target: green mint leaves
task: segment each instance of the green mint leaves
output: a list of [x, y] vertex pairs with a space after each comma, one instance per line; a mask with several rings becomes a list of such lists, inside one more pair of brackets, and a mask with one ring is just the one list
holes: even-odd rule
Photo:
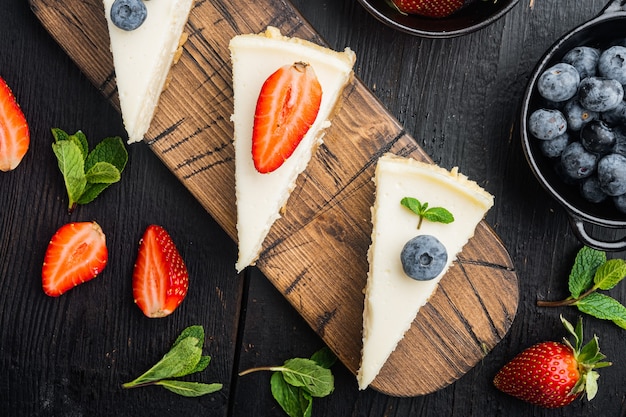
[[123, 384], [123, 388], [132, 388], [153, 385], [161, 386], [177, 394], [188, 397], [195, 397], [200, 396], [218, 391], [222, 388], [222, 384], [216, 383], [208, 384], [204, 383], [183, 381], [176, 379], [184, 376], [203, 371], [208, 366], [211, 357], [202, 355], [202, 350], [204, 342], [204, 330], [202, 326], [196, 325], [187, 328], [181, 333], [172, 346], [169, 352], [165, 354], [161, 360], [143, 374], [134, 380]]
[[313, 354], [310, 359], [302, 358], [289, 359], [281, 366], [253, 368], [240, 373], [241, 376], [258, 371], [273, 371], [270, 381], [272, 395], [289, 417], [311, 417], [313, 397], [324, 397], [332, 393], [334, 389], [334, 377], [329, 369], [336, 361], [336, 356], [326, 347]]
[[52, 128], [53, 141], [52, 148], [58, 162], [59, 169], [63, 175], [69, 201], [68, 208], [70, 214], [78, 204], [86, 204], [94, 200], [105, 188], [121, 179], [121, 174], [128, 160], [128, 154], [120, 137], [111, 137], [103, 139], [90, 153], [86, 136], [80, 130], [71, 136], [59, 128]]
[[417, 228], [420, 230], [423, 219], [425, 219], [434, 222], [438, 222], [448, 224], [454, 221], [454, 216], [446, 209], [442, 207], [434, 207], [430, 208], [427, 202], [422, 204], [419, 200], [411, 197], [405, 197], [401, 200], [400, 204], [419, 216], [419, 220]]
[[610, 290], [626, 277], [626, 261], [622, 259], [615, 259], [607, 260], [605, 253], [585, 246], [578, 252], [569, 276], [568, 287], [571, 295], [562, 301], [538, 301], [538, 306], [553, 307], [570, 305], [575, 306], [582, 312], [597, 318], [611, 321], [620, 327], [626, 329], [626, 307], [612, 297], [598, 292], [598, 290]]

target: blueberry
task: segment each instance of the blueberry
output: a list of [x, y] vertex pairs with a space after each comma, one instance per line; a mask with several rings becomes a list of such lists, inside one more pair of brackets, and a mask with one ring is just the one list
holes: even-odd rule
[[619, 154], [609, 154], [601, 159], [598, 163], [597, 171], [599, 181], [604, 192], [611, 196], [617, 196], [626, 193], [626, 157]]
[[406, 243], [401, 253], [401, 260], [404, 271], [411, 278], [422, 281], [430, 280], [438, 276], [442, 271], [446, 264], [448, 257], [446, 249], [438, 239], [430, 235], [420, 235], [413, 238]]
[[111, 8], [110, 17], [113, 24], [119, 28], [128, 31], [136, 30], [145, 20], [147, 16], [147, 10], [145, 5], [142, 0], [115, 0]]
[[608, 123], [612, 125], [626, 125], [626, 101], [623, 101], [618, 104], [618, 106], [610, 110], [606, 111], [602, 113], [602, 119]]
[[580, 192], [582, 197], [588, 201], [594, 203], [599, 203], [603, 201], [608, 197], [606, 193], [602, 190], [600, 182], [597, 176], [591, 176], [582, 181], [580, 185]]
[[600, 75], [606, 78], [614, 79], [618, 81], [622, 84], [626, 84], [626, 47], [622, 46], [613, 46], [604, 51], [600, 56], [598, 63], [598, 71]]
[[569, 135], [567, 131], [565, 133], [553, 139], [549, 140], [543, 140], [539, 141], [539, 145], [540, 149], [544, 156], [551, 158], [556, 158], [560, 157], [563, 151], [569, 143]]
[[578, 92], [579, 101], [582, 106], [592, 111], [603, 112], [617, 107], [624, 97], [624, 91], [620, 82], [616, 80], [597, 77], [587, 77], [580, 82]]
[[529, 118], [528, 127], [530, 133], [538, 139], [547, 140], [553, 139], [565, 133], [567, 127], [567, 123], [565, 117], [560, 111], [553, 109], [538, 109], [531, 114]]
[[537, 82], [537, 89], [542, 96], [548, 100], [558, 102], [567, 100], [571, 98], [576, 94], [578, 86], [580, 82], [580, 77], [578, 71], [572, 65], [565, 63], [559, 63], [544, 71], [539, 78]]
[[573, 131], [579, 131], [585, 123], [587, 123], [594, 119], [598, 118], [598, 112], [591, 111], [583, 107], [579, 102], [577, 98], [573, 98], [567, 102], [563, 109], [563, 114], [565, 115], [569, 129]]
[[562, 61], [571, 65], [576, 68], [579, 73], [581, 79], [591, 76], [595, 76], [597, 63], [601, 52], [597, 49], [585, 46], [580, 46], [574, 48], [566, 53], [562, 60]]
[[580, 132], [580, 140], [585, 149], [592, 153], [605, 154], [610, 152], [614, 149], [616, 142], [616, 135], [613, 130], [604, 121], [592, 121], [583, 127]]
[[585, 150], [580, 142], [572, 142], [564, 149], [560, 160], [563, 174], [572, 179], [581, 179], [589, 177], [596, 170], [597, 157], [596, 155]]
[[621, 212], [626, 214], [626, 194], [625, 194], [613, 197], [613, 201], [616, 208]]

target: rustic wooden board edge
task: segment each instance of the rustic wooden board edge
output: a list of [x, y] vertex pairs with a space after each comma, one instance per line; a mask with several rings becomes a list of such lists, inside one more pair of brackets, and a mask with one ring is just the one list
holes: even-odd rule
[[[184, 77], [172, 76], [174, 86], [164, 92], [147, 143], [155, 153], [194, 195], [231, 237], [236, 238], [232, 190], [225, 186], [228, 198], [214, 199], [204, 185], [217, 178], [234, 183], [234, 166], [228, 140], [224, 139], [202, 155], [192, 147], [194, 135], [217, 131], [218, 136], [230, 137], [229, 105], [223, 105], [231, 99], [228, 65], [221, 61], [222, 67], [204, 80], [215, 84], [214, 88], [220, 95], [214, 108], [202, 109], [202, 118], [218, 120], [214, 126], [204, 126], [199, 133], [183, 125], [187, 122], [172, 118], [178, 104], [173, 92], [183, 86], [175, 84]], [[304, 224], [302, 217], [280, 219], [270, 233], [258, 266], [328, 345], [333, 349], [352, 372], [356, 371], [360, 354], [360, 317], [362, 310], [362, 292], [366, 273], [361, 262], [359, 276], [349, 289], [361, 307], [344, 314], [330, 314], [325, 305], [329, 300], [318, 300], [320, 305], [314, 306], [305, 286], [311, 270], [298, 274], [284, 273], [284, 267], [289, 260], [284, 258], [285, 233], [294, 234], [294, 227]], [[30, 0], [31, 8], [51, 34], [94, 84], [116, 106], [114, 77], [108, 45], [94, 41], [92, 32], [103, 33], [105, 23], [98, 1], [73, 2], [80, 9], [63, 21], [64, 27], [56, 29], [54, 19], [64, 15], [56, 3], [49, 0]], [[373, 187], [368, 177], [372, 177], [374, 157], [388, 151], [422, 160], [431, 160], [360, 81], [356, 78], [348, 89], [345, 101], [366, 111], [366, 117], [360, 116], [370, 122], [358, 139], [367, 161], [364, 167], [356, 167], [351, 179], [363, 179], [358, 190], [373, 197]], [[447, 385], [460, 377], [475, 364], [463, 360], [452, 363], [450, 376], [423, 386], [417, 385], [399, 391], [397, 381], [408, 368], [405, 358], [411, 358], [413, 339], [423, 337], [416, 329], [425, 328], [429, 315], [436, 318], [449, 307], [449, 301], [437, 302], [438, 291], [428, 308], [418, 315], [412, 328], [371, 387], [389, 395], [408, 396], [426, 394]], [[306, 216], [312, 200], [319, 199], [315, 194], [315, 180], [331, 173], [337, 155], [341, 154], [334, 142], [348, 125], [354, 127], [354, 116], [342, 109], [333, 122], [333, 127], [328, 131], [326, 144], [319, 150], [311, 165], [299, 180], [298, 185], [288, 204], [295, 208], [288, 212]], [[288, 3], [270, 1], [257, 23], [235, 16], [241, 10], [230, 10], [229, 6], [220, 2], [216, 5], [225, 18], [215, 23], [231, 30], [254, 32], [270, 23], [282, 27], [284, 33], [322, 42], [317, 34]], [[188, 54], [171, 70], [175, 75], [185, 71], [202, 71], [201, 61], [208, 54], [224, 55], [225, 47], [202, 35], [205, 28], [198, 23], [210, 5], [201, 2], [192, 12], [189, 27], [191, 41], [186, 44]], [[490, 227], [482, 222], [476, 237], [468, 244], [467, 252], [472, 253], [472, 247], [491, 241], [490, 251], [478, 253], [480, 257], [466, 256], [470, 263], [490, 265], [503, 274], [497, 276], [505, 283], [516, 281], [516, 276], [508, 253]], [[490, 317], [491, 311], [483, 310], [487, 318], [500, 324], [503, 331], [494, 332], [484, 343], [489, 347], [495, 346], [511, 325], [510, 312], [517, 309], [518, 295], [516, 291], [502, 302], [508, 306], [503, 316]], [[361, 256], [369, 243], [368, 204], [359, 204], [362, 223], [355, 229]], [[314, 221], [306, 224], [328, 231], [332, 222], [317, 214]], [[71, 33], [79, 40], [70, 49], [64, 37], [68, 28], [79, 29]], [[467, 285], [464, 275], [453, 269], [449, 275]], [[308, 235], [300, 229], [293, 239], [307, 241]], [[86, 17], [94, 23], [94, 27], [80, 28]], [[344, 230], [334, 236], [349, 236], [351, 231]], [[349, 326], [352, 337], [346, 338], [345, 326]], [[327, 210], [327, 218], [337, 213]], [[332, 178], [340, 183], [343, 178]], [[191, 100], [188, 105], [199, 104]], [[339, 184], [339, 188], [349, 185]]]

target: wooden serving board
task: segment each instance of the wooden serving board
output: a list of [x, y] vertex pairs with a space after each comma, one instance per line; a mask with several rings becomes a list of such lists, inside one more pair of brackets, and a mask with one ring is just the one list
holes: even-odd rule
[[[371, 235], [370, 208], [375, 198], [372, 179], [377, 158], [385, 152], [432, 161], [362, 83], [356, 77], [345, 91], [342, 105], [310, 165], [302, 175], [288, 203], [286, 213], [272, 228], [257, 266], [337, 355], [347, 368], [356, 373], [360, 361], [363, 295], [368, 267], [366, 257]], [[172, 68], [170, 85], [164, 92], [146, 140], [148, 145], [232, 237], [236, 239], [236, 213], [234, 189], [234, 150], [231, 142], [233, 126], [229, 120], [233, 105], [228, 41], [237, 34], [261, 32], [267, 25], [277, 26], [285, 34], [324, 44], [323, 40], [288, 2], [276, 0], [241, 0], [235, 1], [198, 1], [191, 13], [186, 30], [189, 34], [181, 60]], [[485, 356], [506, 334], [515, 316], [518, 303], [517, 277], [507, 251], [492, 229], [483, 221], [428, 304], [424, 307], [371, 388], [393, 396], [413, 396], [427, 394], [454, 382]], [[49, 32], [102, 93], [118, 108], [113, 66], [101, 0], [30, 0], [32, 10]], [[369, 59], [356, 51], [358, 60]]]

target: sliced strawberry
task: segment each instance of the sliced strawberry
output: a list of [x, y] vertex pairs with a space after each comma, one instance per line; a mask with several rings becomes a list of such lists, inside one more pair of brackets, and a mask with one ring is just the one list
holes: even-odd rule
[[476, 0], [392, 0], [392, 2], [399, 11], [403, 13], [423, 16], [435, 18], [441, 18], [449, 16], [469, 4], [474, 2]]
[[0, 78], [0, 170], [5, 172], [15, 169], [19, 164], [28, 150], [30, 142], [29, 128], [24, 115], [17, 102], [12, 92], [6, 83], [4, 79]]
[[184, 261], [167, 231], [158, 225], [150, 225], [145, 231], [140, 243], [139, 250], [133, 273], [133, 295], [135, 302], [147, 317], [154, 318], [164, 317], [172, 313], [185, 298], [188, 288], [188, 272]]
[[95, 222], [73, 222], [62, 226], [53, 236], [46, 251], [42, 271], [42, 284], [44, 292], [49, 296], [56, 297], [78, 285], [94, 278], [105, 268], [108, 260], [108, 253], [105, 236], [100, 226]]
[[308, 63], [298, 62], [291, 65], [286, 65], [280, 68], [265, 81], [260, 92], [256, 106], [253, 129], [252, 144], [252, 156], [257, 171], [261, 173], [269, 173], [280, 167], [286, 159], [290, 157], [316, 119], [320, 107], [322, 95], [322, 88], [312, 67]]

